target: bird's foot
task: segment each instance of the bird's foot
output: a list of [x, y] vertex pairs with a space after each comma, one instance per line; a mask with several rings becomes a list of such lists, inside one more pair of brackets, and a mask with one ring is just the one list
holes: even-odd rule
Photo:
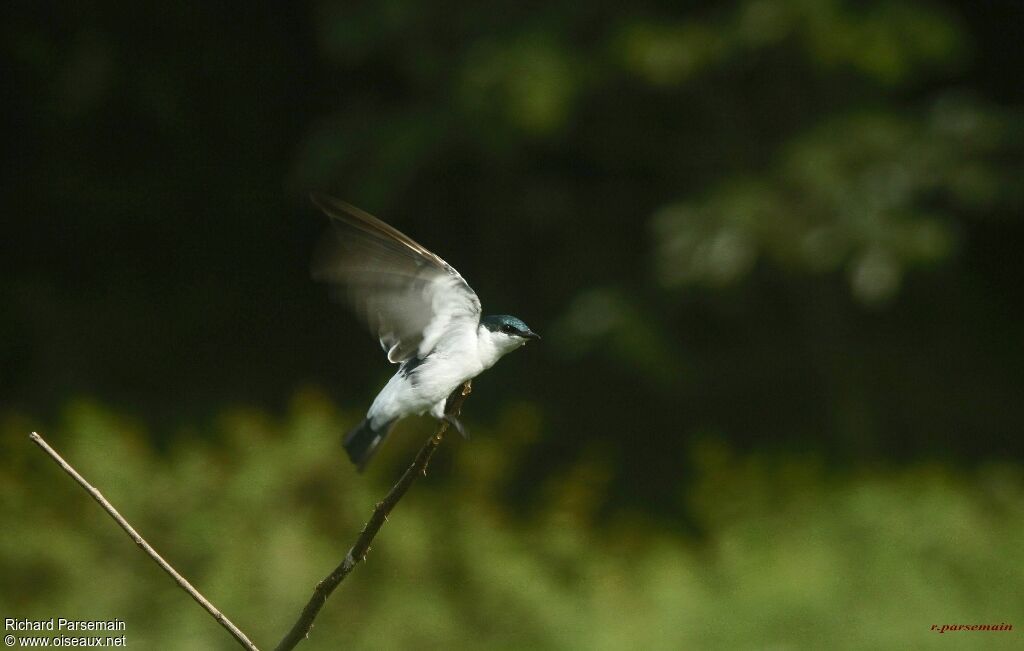
[[470, 438], [468, 431], [457, 417], [446, 413], [443, 419], [456, 429], [456, 430], [465, 440], [469, 440]]

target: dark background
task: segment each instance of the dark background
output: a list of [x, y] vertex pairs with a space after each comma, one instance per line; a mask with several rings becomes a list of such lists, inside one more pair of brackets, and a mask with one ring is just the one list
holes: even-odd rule
[[[310, 191], [327, 191], [380, 216], [438, 253], [464, 274], [489, 312], [516, 314], [544, 337], [480, 377], [465, 422], [483, 436], [509, 407], [526, 409], [537, 432], [497, 481], [493, 502], [529, 520], [550, 497], [551, 482], [594, 462], [604, 486], [592, 501], [598, 523], [629, 513], [654, 518], [660, 529], [711, 535], [691, 500], [708, 448], [775, 459], [811, 458], [827, 479], [900, 472], [930, 464], [964, 473], [1024, 460], [1022, 314], [1024, 170], [1024, 3], [1006, 0], [952, 2], [798, 1], [583, 3], [574, 1], [422, 3], [390, 0], [370, 3], [7, 3], [0, 36], [5, 73], [6, 133], [0, 203], [0, 409], [16, 422], [60, 431], [83, 398], [131, 420], [158, 451], [196, 435], [217, 445], [219, 413], [241, 407], [284, 419], [296, 394], [314, 387], [347, 411], [333, 437], [368, 404], [390, 371], [373, 338], [308, 275], [309, 257], [327, 222], [307, 199]], [[408, 458], [419, 437], [407, 435], [373, 470], [384, 484]], [[349, 472], [337, 446], [336, 472]]]
[[[373, 342], [308, 279], [308, 256], [325, 222], [305, 197], [310, 190], [328, 190], [397, 224], [460, 268], [491, 311], [516, 313], [548, 338], [482, 380], [470, 414], [512, 397], [538, 402], [550, 423], [524, 472], [547, 473], [598, 440], [616, 455], [628, 490], [655, 501], [691, 431], [707, 429], [741, 446], [815, 448], [842, 462], [946, 456], [960, 460], [1022, 455], [1021, 347], [1021, 122], [1008, 108], [1022, 100], [1024, 9], [1018, 2], [824, 5], [835, 25], [807, 26], [798, 6], [785, 6], [738, 36], [744, 10], [718, 3], [642, 3], [630, 9], [512, 3], [421, 6], [411, 3], [154, 6], [32, 4], [15, 7], [4, 28], [10, 130], [5, 149], [0, 395], [7, 406], [46, 416], [74, 395], [88, 394], [147, 420], [159, 437], [212, 414], [223, 402], [280, 406], [303, 383], [322, 385], [346, 405], [367, 402], [386, 371]], [[768, 176], [787, 144], [837, 117], [862, 112], [907, 120], [915, 129], [941, 101], [961, 101], [1002, 119], [982, 154], [951, 149], [947, 166], [968, 154], [995, 189], [976, 204], [948, 196], [960, 170], [938, 170], [888, 215], [895, 231], [850, 242], [822, 270], [771, 252], [772, 240], [850, 218], [816, 211], [786, 233], [754, 233], [750, 268], [721, 282], [696, 277], [666, 289], [652, 266], [659, 244], [650, 215], [674, 201], [696, 204], [733, 178]], [[903, 282], [878, 300], [859, 301], [848, 282], [851, 265], [875, 242], [898, 250], [901, 224], [928, 219], [951, 243], [928, 260], [895, 261]], [[665, 30], [690, 17], [723, 31], [711, 54], [688, 42], [653, 82], [623, 49], [624, 33]], [[617, 345], [613, 331], [588, 336], [560, 323], [580, 297], [596, 289], [620, 294], [644, 325]], [[808, 56], [815, 39], [852, 42], [825, 64]], [[895, 138], [852, 166], [882, 165], [905, 145]], [[917, 11], [933, 22], [903, 34], [884, 20], [914, 20]], [[882, 51], [880, 64], [859, 60], [871, 46]], [[871, 187], [849, 201], [870, 202]]]

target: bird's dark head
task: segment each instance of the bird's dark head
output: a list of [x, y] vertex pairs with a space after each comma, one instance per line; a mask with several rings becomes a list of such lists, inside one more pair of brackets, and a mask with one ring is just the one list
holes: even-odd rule
[[513, 338], [518, 338], [523, 340], [534, 339], [539, 340], [541, 337], [534, 332], [521, 320], [516, 317], [508, 315], [490, 315], [482, 318], [480, 323], [482, 327], [493, 333], [500, 333]]

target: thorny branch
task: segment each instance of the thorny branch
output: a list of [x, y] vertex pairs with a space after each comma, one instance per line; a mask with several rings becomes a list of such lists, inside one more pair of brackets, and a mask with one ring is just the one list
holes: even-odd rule
[[[338, 566], [315, 587], [313, 594], [293, 627], [277, 646], [274, 651], [289, 651], [307, 637], [315, 619], [330, 595], [360, 561], [365, 559], [371, 543], [391, 512], [418, 476], [425, 474], [428, 463], [440, 444], [449, 426], [448, 421], [441, 421], [437, 432], [428, 439], [399, 480], [378, 504], [352, 547]], [[471, 393], [471, 382], [467, 381], [449, 397], [446, 406], [446, 414], [457, 417], [466, 398]]]

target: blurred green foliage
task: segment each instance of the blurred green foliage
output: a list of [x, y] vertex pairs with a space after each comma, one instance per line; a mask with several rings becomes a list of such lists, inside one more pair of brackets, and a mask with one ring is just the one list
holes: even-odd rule
[[[678, 497], [689, 502], [706, 534], [699, 539], [672, 532], [674, 525], [624, 511], [599, 524], [594, 520], [609, 477], [606, 459], [592, 458], [544, 487], [545, 503], [524, 519], [494, 502], [501, 478], [542, 425], [526, 407], [509, 409], [470, 443], [446, 440], [432, 470], [393, 512], [368, 557], [329, 600], [309, 638], [308, 649], [404, 649], [408, 648], [575, 649], [929, 648], [990, 649], [1019, 647], [1019, 631], [935, 633], [931, 624], [1012, 622], [1024, 609], [1024, 480], [1019, 467], [1001, 464], [964, 474], [924, 465], [894, 473], [864, 472], [828, 477], [815, 459], [736, 456], [721, 444], [706, 440], [691, 450], [699, 469], [694, 490]], [[292, 623], [316, 582], [338, 563], [392, 478], [392, 472], [358, 476], [343, 465], [334, 435], [354, 420], [316, 392], [300, 393], [281, 422], [258, 410], [235, 410], [220, 418], [213, 431], [184, 436], [163, 455], [152, 452], [141, 427], [89, 402], [69, 406], [52, 444], [108, 497], [145, 537], [257, 643], [270, 648]], [[0, 537], [0, 613], [22, 617], [123, 618], [129, 647], [165, 649], [234, 648], [232, 640], [137, 549], [81, 489], [20, 435], [25, 423], [5, 422], [0, 486], [5, 500], [4, 536]], [[444, 490], [437, 483], [439, 471], [453, 478]]]
[[265, 647], [285, 632], [314, 585], [339, 559], [428, 426], [405, 424], [365, 477], [353, 474], [337, 445], [389, 372], [372, 340], [308, 278], [308, 257], [325, 223], [305, 199], [309, 190], [330, 191], [385, 218], [449, 260], [478, 290], [486, 311], [516, 313], [545, 337], [479, 378], [465, 414], [473, 441], [451, 440], [393, 516], [370, 556], [326, 607], [309, 648], [650, 648], [654, 649], [1011, 647], [1015, 636], [998, 633], [933, 634], [931, 624], [1015, 622], [1022, 609], [1024, 402], [1020, 400], [1024, 201], [1024, 6], [1012, 1], [793, 0], [643, 1], [630, 4], [312, 0], [285, 4], [8, 3], [0, 36], [11, 88], [0, 195], [0, 496], [0, 616], [125, 618], [129, 644], [141, 648], [231, 648], [228, 640], [24, 436], [37, 427], [182, 571]]
[[936, 265], [948, 259], [957, 238], [955, 211], [985, 214], [1002, 205], [1019, 205], [1022, 196], [1019, 182], [1024, 170], [1020, 165], [1008, 168], [1001, 162], [1008, 152], [1021, 151], [1022, 122], [1019, 115], [1007, 115], [959, 97], [940, 97], [923, 118], [884, 113], [848, 116], [828, 123], [791, 143], [781, 164], [764, 178], [733, 180], [696, 206], [685, 204], [665, 208], [654, 221], [660, 277], [665, 284], [707, 283], [713, 286], [737, 282], [750, 272], [760, 254], [785, 267], [826, 274], [846, 267], [853, 295], [868, 304], [893, 298], [907, 267]]

